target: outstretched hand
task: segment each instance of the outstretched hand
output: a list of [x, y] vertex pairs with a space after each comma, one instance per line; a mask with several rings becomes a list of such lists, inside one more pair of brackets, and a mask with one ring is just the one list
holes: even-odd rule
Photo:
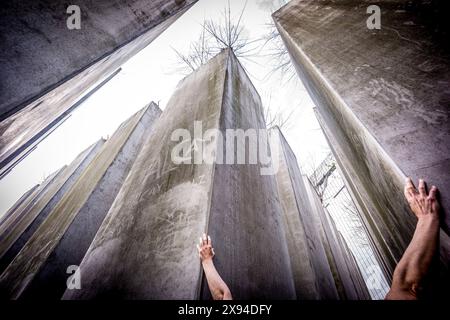
[[200, 237], [200, 242], [197, 246], [198, 252], [204, 272], [205, 273], [209, 289], [214, 300], [231, 300], [232, 296], [230, 291], [227, 285], [223, 280], [216, 269], [212, 260], [215, 255], [212, 245], [211, 239], [208, 235], [204, 233], [202, 237]]
[[418, 219], [426, 217], [434, 218], [438, 218], [439, 214], [439, 203], [437, 199], [437, 189], [434, 185], [427, 193], [427, 187], [425, 182], [422, 178], [419, 181], [418, 191], [409, 177], [406, 180], [404, 192], [406, 198], [409, 204], [411, 209]]
[[214, 248], [212, 246], [211, 238], [205, 234], [204, 233], [202, 237], [200, 237], [200, 242], [197, 246], [198, 251], [200, 259], [203, 261], [201, 262], [208, 260], [212, 260], [215, 254], [214, 252]]
[[385, 299], [395, 300], [416, 299], [420, 298], [425, 291], [424, 288], [429, 285], [427, 278], [433, 259], [436, 255], [439, 241], [439, 202], [437, 196], [438, 189], [434, 186], [427, 192], [426, 182], [422, 179], [419, 180], [418, 191], [409, 177], [405, 182], [404, 194], [409, 204], [411, 209], [418, 219], [418, 221], [411, 241], [397, 265], [394, 271], [391, 288]]

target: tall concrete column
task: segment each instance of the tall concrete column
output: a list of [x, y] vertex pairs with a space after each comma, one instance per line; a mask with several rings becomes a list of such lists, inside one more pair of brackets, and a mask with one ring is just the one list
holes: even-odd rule
[[71, 188], [94, 158], [105, 141], [102, 139], [81, 153], [69, 166], [64, 167], [55, 174], [49, 177], [40, 185], [38, 189], [29, 196], [29, 200], [26, 200], [16, 207], [4, 222], [0, 225], [0, 274], [6, 268], [45, 219], [64, 195]]
[[68, 188], [51, 210], [46, 218], [32, 235], [0, 277], [0, 294], [11, 299], [26, 298], [48, 298], [59, 299], [66, 288], [67, 268], [72, 265], [78, 266], [120, 189], [133, 164], [140, 149], [151, 133], [155, 121], [159, 116], [161, 112], [156, 104], [151, 103], [121, 125], [113, 135], [97, 151], [95, 155], [70, 188]]
[[303, 175], [303, 180], [306, 187], [305, 197], [307, 198], [317, 215], [317, 227], [320, 233], [327, 257], [333, 274], [340, 299], [347, 300], [364, 300], [371, 299], [366, 285], [359, 269], [355, 262], [352, 254], [340, 233], [338, 231], [334, 222], [320, 200], [317, 193], [307, 177]]
[[[271, 143], [279, 145], [279, 169], [276, 176], [280, 198], [284, 213], [285, 228], [298, 299], [315, 299], [328, 300], [332, 299], [355, 300], [370, 299], [366, 285], [352, 255], [343, 239], [338, 232], [333, 221], [324, 207], [309, 180], [300, 170], [296, 157], [279, 128], [273, 128], [270, 133], [274, 138]], [[273, 145], [272, 151], [276, 150]]]
[[0, 175], [13, 163], [29, 152], [30, 147], [49, 131], [56, 126], [92, 91], [116, 74], [121, 65], [149, 44], [194, 4], [198, 0], [138, 0], [134, 1], [120, 0], [80, 0], [73, 4], [79, 6], [81, 17], [80, 29], [68, 29], [66, 22], [73, 13], [67, 14], [69, 3], [63, 1], [26, 0], [22, 1], [4, 1], [0, 3], [0, 11], [2, 15], [0, 22], [0, 33], [2, 37], [0, 44], [0, 69], [3, 73], [0, 82]]
[[272, 150], [278, 150], [279, 168], [276, 177], [278, 192], [283, 211], [284, 226], [291, 262], [296, 291], [297, 299], [302, 300], [335, 300], [339, 299], [338, 293], [334, 279], [317, 224], [319, 219], [317, 210], [321, 207], [316, 207], [310, 202], [300, 169], [296, 157], [279, 128], [275, 128], [271, 130]]
[[200, 120], [203, 134], [209, 129], [219, 129], [221, 133], [228, 128], [264, 128], [264, 123], [259, 96], [231, 50], [225, 50], [180, 82], [149, 139], [143, 148], [117, 198], [79, 267], [83, 278], [82, 290], [67, 290], [63, 299], [119, 298], [124, 299], [196, 299], [208, 297], [208, 290], [205, 285], [196, 247], [200, 235], [205, 231], [211, 234], [216, 252], [215, 264], [224, 279], [229, 285], [233, 296], [238, 299], [259, 298], [293, 299], [295, 295], [288, 253], [281, 221], [281, 210], [276, 194], [276, 184], [273, 176], [260, 176], [259, 165], [227, 165], [198, 162], [174, 163], [171, 153], [180, 142], [178, 137], [173, 142], [171, 138], [175, 130], [194, 139], [187, 149], [197, 155], [200, 146], [217, 147], [216, 151], [220, 150], [218, 136], [204, 136], [198, 133]]
[[299, 75], [316, 104], [320, 122], [351, 191], [362, 210], [365, 223], [383, 261], [386, 270], [391, 275], [412, 236], [416, 219], [410, 211], [403, 195], [404, 176], [409, 176], [416, 180], [423, 178], [440, 188], [443, 211], [441, 239], [441, 274], [448, 278], [450, 215], [450, 197], [446, 192], [450, 187], [450, 110], [448, 106], [450, 99], [450, 56], [448, 48], [448, 25], [441, 1], [416, 1], [413, 6], [409, 1], [376, 1], [381, 11], [381, 30], [368, 30], [366, 23], [369, 16], [366, 12], [369, 2], [357, 1], [294, 0], [273, 15], [277, 27], [284, 41]]
[[[27, 191], [16, 201], [12, 207], [11, 207], [1, 216], [0, 220], [0, 224], [1, 226], [4, 222], [6, 220], [17, 210], [22, 206], [28, 206], [34, 198], [35, 198], [39, 191], [42, 186], [42, 184], [46, 182], [44, 179], [44, 182], [39, 184], [37, 184]], [[50, 175], [46, 180], [49, 178], [52, 179], [54, 174], [58, 174], [59, 170], [63, 169], [59, 169], [58, 171], [53, 174]]]

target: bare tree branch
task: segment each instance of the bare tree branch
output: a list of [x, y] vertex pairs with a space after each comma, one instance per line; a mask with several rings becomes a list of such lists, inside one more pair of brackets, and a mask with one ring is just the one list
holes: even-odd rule
[[271, 93], [268, 100], [268, 103], [263, 105], [263, 113], [267, 128], [271, 128], [277, 126], [285, 131], [289, 130], [290, 125], [290, 121], [293, 115], [297, 108], [293, 108], [286, 114], [280, 107], [276, 108], [271, 106], [272, 102], [272, 98]]
[[243, 15], [247, 6], [248, 0], [246, 0], [236, 23], [232, 16], [230, 1], [222, 14], [222, 19], [218, 20], [209, 19], [205, 19], [202, 25], [202, 31], [199, 39], [191, 44], [189, 49], [189, 53], [183, 54], [174, 48], [178, 62], [184, 71], [191, 72], [195, 70], [221, 51], [222, 50], [228, 48], [232, 49], [236, 57], [246, 60], [253, 63], [257, 63], [251, 58], [258, 54], [258, 44], [262, 39], [250, 39], [244, 35], [245, 29], [242, 23]]
[[[194, 71], [214, 56], [224, 49], [231, 49], [237, 58], [258, 64], [259, 63], [252, 59], [260, 53], [259, 46], [264, 39], [250, 39], [245, 36], [245, 28], [242, 24], [244, 13], [247, 6], [248, 0], [246, 0], [242, 9], [236, 21], [232, 17], [230, 1], [223, 11], [220, 20], [205, 19], [202, 25], [202, 31], [198, 39], [191, 43], [188, 54], [183, 54], [174, 48], [177, 58], [183, 72], [188, 73]], [[280, 108], [277, 109], [271, 108], [270, 103], [262, 108], [267, 128], [277, 126], [286, 130], [289, 121], [294, 113], [295, 109], [290, 110], [288, 114], [283, 113]], [[283, 62], [279, 68], [284, 68], [290, 64], [289, 60]], [[269, 37], [277, 38], [277, 34], [273, 31]], [[242, 64], [246, 72], [251, 75], [248, 69]], [[284, 47], [283, 43], [279, 44]]]
[[280, 79], [288, 82], [293, 81], [299, 81], [294, 67], [292, 63], [287, 49], [273, 21], [266, 24], [268, 31], [266, 35], [260, 40], [264, 41], [264, 42], [260, 50], [266, 49], [268, 53], [262, 56], [268, 57], [271, 60], [272, 68], [266, 76], [268, 78], [274, 76], [275, 74], [279, 75]]

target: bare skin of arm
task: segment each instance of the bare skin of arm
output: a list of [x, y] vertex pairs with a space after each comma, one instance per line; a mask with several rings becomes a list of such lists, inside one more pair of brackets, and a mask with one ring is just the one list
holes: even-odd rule
[[215, 254], [212, 245], [211, 238], [205, 234], [200, 238], [200, 243], [197, 247], [203, 268], [207, 281], [210, 291], [214, 300], [232, 300], [232, 296], [230, 291], [227, 285], [220, 276], [215, 267], [213, 262], [213, 258]]
[[424, 180], [420, 179], [418, 190], [415, 187], [411, 179], [407, 178], [405, 186], [405, 196], [413, 212], [418, 220], [415, 232], [412, 239], [403, 256], [396, 267], [394, 272], [392, 286], [386, 297], [387, 300], [413, 300], [418, 299], [425, 284], [425, 279], [434, 257], [437, 251], [439, 238], [439, 203], [437, 199], [437, 189], [434, 185], [428, 193]]

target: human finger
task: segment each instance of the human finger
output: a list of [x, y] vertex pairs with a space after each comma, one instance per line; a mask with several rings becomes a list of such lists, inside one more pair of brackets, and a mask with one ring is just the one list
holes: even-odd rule
[[408, 176], [405, 181], [404, 194], [407, 199], [410, 200], [413, 194], [417, 192], [412, 180]]
[[430, 188], [429, 196], [427, 196], [431, 199], [436, 199], [436, 195], [438, 191], [436, 187], [437, 186], [432, 186], [431, 190]]
[[424, 180], [423, 179], [419, 179], [419, 185], [418, 187], [419, 193], [422, 197], [426, 197], [427, 196], [426, 191], [426, 184]]

